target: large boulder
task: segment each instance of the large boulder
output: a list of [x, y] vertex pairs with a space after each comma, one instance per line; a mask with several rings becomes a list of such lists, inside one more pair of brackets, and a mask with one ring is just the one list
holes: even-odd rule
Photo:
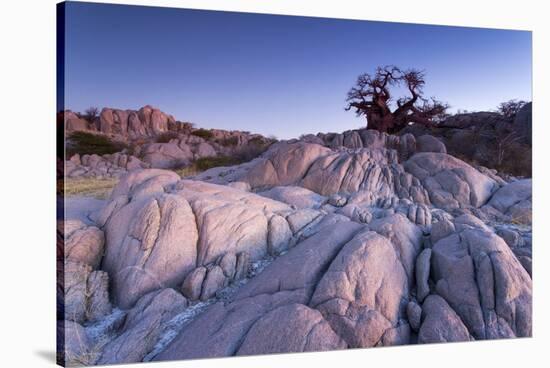
[[406, 273], [410, 288], [414, 285], [415, 275], [415, 261], [422, 248], [423, 234], [421, 229], [410, 221], [404, 216], [398, 213], [384, 218], [374, 220], [368, 225], [370, 229], [389, 239]]
[[72, 118], [66, 119], [66, 123], [65, 128], [68, 131], [85, 131], [89, 130], [89, 126], [88, 122], [84, 119], [76, 117]]
[[347, 243], [334, 260], [318, 284], [312, 297], [310, 304], [321, 312], [336, 333], [343, 338], [350, 347], [371, 347], [379, 343], [386, 333], [398, 327], [404, 314], [409, 291], [406, 273], [390, 241], [386, 238], [374, 232], [364, 231]]
[[447, 153], [446, 146], [442, 141], [431, 135], [422, 135], [416, 139], [416, 152], [428, 152]]
[[113, 111], [109, 108], [103, 108], [100, 113], [99, 120], [100, 118], [100, 124], [99, 128], [102, 133], [109, 134], [114, 133], [113, 129], [114, 123]]
[[351, 194], [361, 190], [366, 191], [378, 191], [386, 189], [387, 194], [391, 193], [393, 186], [393, 180], [392, 173], [388, 170], [391, 163], [397, 163], [397, 157], [395, 151], [383, 150], [368, 150], [364, 149], [357, 152], [334, 152], [316, 160], [308, 171], [306, 176], [301, 180], [301, 185], [323, 195], [330, 195], [338, 192]]
[[194, 157], [195, 159], [208, 157], [213, 157], [217, 156], [217, 152], [214, 148], [213, 146], [208, 143], [204, 142], [201, 142], [196, 146], [195, 151]]
[[63, 297], [65, 316], [66, 320], [74, 321], [80, 323], [98, 320], [111, 312], [111, 305], [109, 301], [108, 290], [109, 279], [107, 274], [103, 271], [92, 271], [91, 266], [83, 263], [67, 260], [64, 264], [64, 299]]
[[182, 180], [175, 186], [176, 194], [187, 199], [191, 205], [195, 214], [200, 235], [197, 248], [197, 265], [207, 265], [228, 252], [239, 253], [244, 251], [248, 252], [254, 261], [267, 255], [267, 245], [269, 234], [269, 219], [274, 213], [289, 211], [290, 207], [283, 203], [228, 187], [188, 180]]
[[347, 344], [335, 333], [324, 319], [320, 312], [301, 304], [292, 304], [276, 308], [259, 319], [254, 323], [235, 355], [248, 355], [316, 351], [334, 350], [346, 348]]
[[[166, 287], [180, 287], [188, 273], [197, 267], [211, 265], [227, 253], [239, 254], [246, 251], [253, 261], [267, 256], [270, 239], [282, 239], [276, 232], [285, 228], [270, 226], [270, 219], [277, 213], [287, 214], [292, 209], [286, 204], [229, 187], [188, 180], [181, 180], [175, 173], [153, 169], [132, 173], [121, 180], [113, 190], [111, 200], [96, 217], [97, 221], [105, 224], [106, 249], [103, 267], [111, 275], [113, 295], [116, 304], [124, 308], [131, 307], [138, 298], [151, 291]], [[212, 289], [207, 294], [212, 295], [216, 290]]]
[[468, 330], [464, 325], [459, 317], [443, 298], [437, 295], [429, 295], [426, 299], [422, 306], [422, 315], [423, 321], [418, 333], [418, 342], [423, 344], [430, 343], [453, 342], [468, 341], [471, 339]]
[[352, 130], [339, 133], [319, 134], [322, 138], [325, 145], [335, 149], [348, 148], [354, 150], [365, 148], [372, 150], [375, 149], [388, 149], [395, 150], [401, 160], [406, 159], [416, 151], [416, 146], [415, 137], [411, 134], [403, 134], [402, 136], [392, 135], [372, 129], [361, 129], [357, 130]]
[[150, 123], [151, 131], [155, 134], [159, 134], [167, 131], [168, 129], [168, 116], [157, 108], [152, 108], [151, 111], [150, 119]]
[[193, 158], [193, 154], [188, 146], [184, 145], [179, 145], [174, 142], [169, 143], [155, 143], [147, 145], [143, 149], [143, 161], [149, 164], [154, 168], [160, 168], [164, 169], [171, 168], [179, 168], [190, 164]]
[[[258, 275], [243, 286], [233, 297], [230, 303], [217, 302], [189, 324], [155, 360], [166, 360], [229, 356], [237, 354], [252, 354], [270, 351], [302, 351], [305, 347], [307, 332], [312, 332], [307, 348], [316, 350], [345, 347], [317, 313], [306, 306], [318, 281], [337, 253], [363, 226], [348, 221], [347, 223], [329, 226], [299, 244], [284, 255], [278, 258]], [[278, 320], [278, 333], [273, 333], [260, 327], [270, 320]], [[312, 327], [312, 319], [322, 324], [319, 328]], [[243, 351], [238, 352], [244, 340], [248, 340]], [[294, 336], [290, 330], [293, 326], [297, 328]], [[279, 319], [282, 314], [287, 314], [283, 320]], [[302, 314], [306, 319], [297, 317]], [[286, 308], [277, 310], [280, 306]], [[251, 330], [257, 322], [257, 327]], [[288, 335], [288, 339], [281, 338]]]
[[331, 153], [330, 149], [316, 144], [306, 143], [296, 143], [294, 144], [280, 143], [270, 149], [268, 157], [263, 159], [259, 162], [246, 174], [245, 181], [249, 182], [252, 188], [267, 188], [280, 185], [288, 185], [296, 183], [305, 175], [312, 163], [320, 157]]
[[487, 227], [478, 219], [470, 215], [464, 215], [453, 220], [456, 231], [436, 242], [432, 249], [431, 266], [436, 292], [446, 300], [459, 316], [473, 337], [477, 339], [487, 339], [531, 336], [532, 324], [532, 282], [530, 276], [522, 266], [504, 240]]
[[510, 217], [511, 221], [518, 223], [530, 224], [532, 220], [532, 179], [525, 179], [512, 182], [502, 187], [497, 191], [493, 195], [487, 204], [502, 213]]
[[298, 244], [285, 255], [276, 259], [273, 263], [258, 276], [247, 283], [246, 287], [238, 291], [235, 298], [240, 299], [266, 293], [273, 293], [279, 290], [304, 290], [308, 293], [312, 292], [322, 273], [343, 246], [352, 239], [355, 234], [364, 227], [352, 222], [342, 222], [327, 226], [319, 232]]
[[150, 197], [134, 200], [114, 212], [105, 226], [107, 244], [103, 267], [112, 276], [113, 296], [116, 304], [124, 308], [131, 307], [136, 300], [146, 293], [164, 287], [174, 287], [180, 284], [187, 273], [196, 266], [198, 233], [195, 216], [188, 202], [183, 197], [172, 194], [158, 194]]
[[98, 268], [102, 258], [104, 249], [104, 234], [100, 229], [94, 226], [86, 226], [82, 223], [82, 227], [69, 233], [66, 232], [65, 243], [65, 251], [64, 249], [65, 258], [72, 261], [84, 263], [89, 265], [94, 269]]
[[478, 171], [466, 163], [452, 156], [443, 153], [427, 152], [423, 152], [414, 155], [404, 163], [405, 170], [413, 175], [420, 180], [428, 192], [431, 203], [436, 206], [445, 209], [451, 209], [469, 206], [480, 207], [486, 203], [498, 186], [494, 180]]
[[121, 330], [117, 337], [109, 342], [103, 349], [102, 354], [97, 364], [118, 364], [142, 361], [145, 356], [153, 350], [167, 322], [180, 313], [184, 311], [187, 306], [187, 301], [183, 296], [172, 289], [164, 289], [152, 292], [140, 298], [134, 307], [129, 310]]

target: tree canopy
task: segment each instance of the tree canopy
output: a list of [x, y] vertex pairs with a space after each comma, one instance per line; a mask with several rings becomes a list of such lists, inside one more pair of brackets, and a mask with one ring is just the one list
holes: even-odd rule
[[[411, 123], [415, 124], [430, 125], [444, 117], [449, 106], [445, 103], [439, 101], [432, 97], [428, 99], [423, 96], [423, 88], [425, 84], [425, 74], [422, 70], [412, 69], [403, 70], [395, 66], [391, 65], [377, 68], [374, 74], [363, 73], [359, 76], [355, 85], [348, 93], [346, 110], [354, 109], [358, 116], [365, 116], [367, 120], [367, 128], [389, 133], [394, 133], [402, 129]], [[404, 88], [408, 95], [395, 98], [392, 89]]]

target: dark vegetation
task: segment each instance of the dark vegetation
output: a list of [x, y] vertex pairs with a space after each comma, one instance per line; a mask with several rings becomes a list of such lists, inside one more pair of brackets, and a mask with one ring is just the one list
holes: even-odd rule
[[99, 116], [99, 109], [96, 107], [88, 107], [90, 108], [86, 109], [84, 115], [81, 115], [89, 122], [93, 122], [94, 119]]
[[[348, 93], [346, 110], [354, 109], [358, 116], [365, 116], [367, 120], [367, 128], [389, 133], [396, 133], [410, 124], [418, 124], [429, 126], [445, 117], [448, 105], [433, 98], [428, 99], [423, 96], [423, 88], [425, 84], [425, 72], [415, 69], [403, 70], [395, 66], [391, 65], [377, 68], [374, 74], [363, 73], [359, 76], [355, 85]], [[408, 95], [395, 99], [392, 89], [403, 88], [407, 91]]]
[[117, 153], [129, 147], [124, 143], [112, 140], [103, 135], [89, 133], [78, 131], [70, 134], [67, 140], [66, 151], [67, 156], [69, 157], [77, 153], [81, 155], [86, 154], [95, 154], [100, 155]]
[[174, 121], [176, 122], [169, 122], [169, 130], [175, 132], [187, 134], [190, 134], [194, 127], [194, 124], [190, 122]]
[[215, 167], [236, 165], [247, 162], [259, 156], [267, 150], [274, 141], [273, 139], [266, 143], [259, 136], [258, 139], [253, 139], [246, 145], [237, 150], [230, 156], [222, 155], [200, 158], [194, 161], [190, 167], [187, 167], [187, 171], [193, 173], [201, 172]]
[[226, 166], [230, 166], [235, 165], [241, 163], [237, 157], [229, 156], [214, 156], [212, 157], [206, 157], [200, 158], [194, 161], [193, 165], [194, 165], [197, 171], [204, 171], [214, 167]]
[[217, 142], [218, 143], [223, 146], [228, 147], [237, 146], [238, 144], [238, 137], [236, 136], [231, 136], [226, 138], [220, 139], [218, 139]]
[[[265, 139], [261, 137], [257, 136], [252, 138], [248, 141], [249, 146], [250, 145], [255, 146], [259, 146], [264, 145], [266, 144]], [[269, 145], [273, 143], [274, 142], [269, 142], [271, 143], [267, 143]]]
[[[411, 133], [417, 137], [424, 134], [428, 134], [438, 137], [445, 143], [448, 153], [475, 166], [480, 165], [492, 169], [496, 169], [499, 173], [517, 176], [532, 177], [532, 146], [529, 140], [517, 125], [516, 116], [521, 108], [526, 105], [525, 101], [511, 100], [500, 104], [495, 112], [462, 113], [449, 117], [448, 121], [444, 121], [440, 124], [428, 127], [424, 126], [410, 126], [400, 131], [400, 134]], [[467, 122], [469, 118], [471, 123], [461, 127], [455, 126], [447, 122], [457, 118]]]
[[499, 104], [498, 108], [498, 112], [502, 115], [507, 118], [514, 118], [521, 108], [526, 105], [527, 101], [513, 99]]
[[446, 140], [448, 153], [464, 161], [474, 165], [479, 165], [494, 169], [501, 173], [517, 176], [532, 177], [532, 147], [520, 140], [518, 135], [512, 131], [495, 131], [486, 126], [485, 128], [479, 129], [465, 130], [461, 135], [460, 139], [454, 138]]
[[172, 139], [176, 139], [179, 137], [178, 133], [171, 131], [167, 131], [169, 132], [165, 132], [156, 136], [155, 141], [157, 143], [169, 143]]
[[202, 138], [208, 140], [212, 138], [213, 137], [213, 133], [209, 130], [201, 128], [191, 132], [191, 134]]

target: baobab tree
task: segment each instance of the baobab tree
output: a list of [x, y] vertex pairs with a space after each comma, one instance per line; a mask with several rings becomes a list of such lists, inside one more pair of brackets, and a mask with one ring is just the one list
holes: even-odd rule
[[[402, 129], [410, 123], [426, 125], [431, 125], [445, 116], [448, 105], [433, 98], [428, 99], [423, 96], [423, 88], [425, 84], [425, 72], [415, 69], [402, 70], [395, 66], [378, 67], [373, 75], [366, 73], [359, 75], [356, 84], [348, 93], [346, 110], [355, 109], [357, 116], [365, 116], [367, 120], [367, 128], [389, 133], [394, 133]], [[395, 99], [390, 89], [403, 87], [408, 95]]]

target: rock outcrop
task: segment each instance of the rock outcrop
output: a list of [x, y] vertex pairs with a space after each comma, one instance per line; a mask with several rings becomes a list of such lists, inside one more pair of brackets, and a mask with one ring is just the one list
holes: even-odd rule
[[81, 156], [78, 154], [73, 155], [69, 160], [65, 162], [65, 175], [69, 178], [119, 178], [129, 171], [151, 167], [150, 165], [142, 161], [135, 156], [122, 153], [115, 153], [113, 154], [107, 154], [100, 156], [96, 154], [85, 154]]
[[385, 335], [396, 329], [404, 329], [396, 337], [395, 344], [408, 343], [408, 327], [401, 327], [409, 292], [407, 275], [390, 241], [374, 232], [367, 231], [357, 235], [341, 250], [319, 282], [312, 297], [310, 304], [320, 311], [336, 333], [344, 339], [349, 347], [371, 347], [379, 344], [384, 345], [393, 344], [395, 341], [382, 341]]
[[[128, 174], [112, 191], [111, 200], [103, 210], [95, 216], [105, 229], [106, 247], [103, 267], [112, 277], [112, 294], [116, 304], [126, 308], [131, 307], [139, 297], [153, 290], [165, 287], [184, 288], [188, 298], [208, 299], [220, 289], [244, 273], [239, 269], [245, 262], [258, 260], [270, 254], [277, 254], [289, 248], [308, 229], [308, 225], [321, 220], [322, 213], [311, 210], [293, 210], [289, 205], [260, 196], [229, 187], [182, 179], [171, 171], [152, 170]], [[195, 271], [199, 267], [203, 271]]]
[[422, 309], [423, 321], [418, 333], [418, 342], [423, 344], [428, 343], [454, 342], [469, 341], [471, 338], [467, 328], [465, 327], [460, 318], [448, 304], [444, 299], [437, 295], [430, 295], [422, 305]]
[[[196, 129], [191, 123], [176, 121], [172, 116], [148, 105], [136, 110], [126, 110], [103, 108], [98, 116], [90, 121], [69, 110], [63, 113], [64, 118], [67, 146], [78, 153], [68, 156], [65, 165], [65, 173], [67, 177], [119, 177], [129, 171], [144, 168], [178, 169], [190, 166], [195, 161], [205, 158], [223, 157], [252, 158], [264, 151], [275, 139], [265, 137], [259, 134], [253, 134], [249, 132], [214, 129]], [[74, 144], [72, 134], [81, 132], [117, 143], [121, 152], [110, 154], [102, 154], [93, 150], [94, 142], [86, 143], [85, 152], [80, 152], [78, 144]]]
[[63, 274], [60, 280], [63, 285], [59, 285], [63, 291], [63, 299], [64, 319], [70, 321], [81, 323], [88, 321], [96, 321], [111, 313], [111, 305], [108, 292], [109, 282], [109, 277], [107, 273], [99, 269], [104, 251], [104, 232], [97, 227], [87, 225], [79, 220], [68, 220], [62, 222], [60, 226], [63, 231], [63, 259], [58, 260], [63, 263]]
[[490, 200], [488, 201], [487, 206], [497, 210], [502, 214], [506, 216], [509, 222], [528, 224], [532, 223], [532, 179], [524, 179], [515, 181], [504, 186], [494, 193]]
[[480, 207], [487, 202], [491, 195], [498, 187], [496, 182], [464, 162], [444, 153], [418, 153], [412, 157], [404, 164], [406, 171], [410, 173], [420, 180], [427, 191], [429, 195], [431, 203], [440, 208], [447, 209], [458, 208], [468, 206]]
[[[135, 168], [125, 171], [103, 207], [89, 217], [94, 224], [66, 221], [63, 264], [65, 268], [65, 308], [61, 318], [71, 328], [67, 354], [73, 361], [106, 364], [324, 350], [521, 337], [532, 335], [532, 236], [531, 232], [532, 180], [501, 177], [490, 169], [474, 167], [450, 154], [441, 139], [426, 135], [393, 136], [363, 129], [336, 134], [307, 135], [295, 140], [276, 143], [260, 156], [242, 164], [212, 169], [186, 179], [169, 170]], [[175, 160], [190, 162], [202, 156], [219, 154], [224, 146], [202, 137], [183, 135], [163, 143], [142, 145], [143, 166], [171, 166]], [[175, 123], [149, 108], [134, 114], [103, 110], [98, 129], [117, 134], [160, 134]], [[98, 338], [97, 325], [109, 319], [109, 332]], [[238, 145], [247, 143], [247, 137], [220, 134]], [[83, 336], [83, 345], [74, 346], [75, 336]], [[80, 127], [84, 124], [72, 117], [71, 126]], [[459, 119], [448, 124], [466, 125]]]
[[433, 244], [431, 262], [436, 292], [445, 299], [458, 315], [475, 339], [488, 339], [531, 336], [532, 324], [531, 314], [532, 302], [532, 289], [530, 276], [522, 266], [504, 240], [486, 226], [478, 219], [470, 215], [463, 215], [453, 220], [454, 230]]
[[187, 300], [173, 289], [164, 289], [149, 293], [139, 299], [135, 306], [129, 310], [124, 323], [118, 336], [105, 345], [97, 364], [119, 364], [140, 361], [154, 348], [165, 324], [187, 307]]
[[[365, 148], [354, 150], [345, 149], [333, 151], [316, 144], [299, 142], [277, 144], [260, 158], [244, 165], [226, 170], [210, 170], [198, 175], [196, 179], [221, 183], [233, 181], [242, 181], [248, 183], [253, 190], [263, 190], [280, 186], [298, 185], [324, 196], [339, 194], [349, 196], [348, 204], [376, 205], [393, 197], [409, 200], [415, 204], [432, 205], [442, 209], [449, 210], [467, 207], [482, 207], [499, 187], [499, 183], [462, 161], [442, 152], [423, 152], [412, 154], [406, 161], [401, 162], [396, 150], [384, 148]], [[295, 157], [304, 158], [297, 163]]]
[[[304, 241], [269, 265], [264, 271], [241, 288], [234, 296], [231, 303], [216, 303], [186, 327], [162, 353], [157, 356], [156, 360], [186, 359], [206, 357], [218, 357], [239, 354], [250, 354], [258, 352], [271, 352], [319, 350], [345, 347], [344, 343], [328, 325], [320, 313], [307, 307], [318, 281], [337, 253], [361, 229], [361, 225], [349, 222], [341, 226], [337, 225], [330, 226]], [[280, 335], [259, 329], [266, 321], [280, 315], [284, 311], [288, 311], [283, 320], [279, 320], [280, 332], [288, 335], [291, 329], [296, 329], [292, 338], [282, 339]], [[304, 314], [308, 319], [298, 321], [295, 313]], [[253, 341], [253, 337], [261, 333], [264, 341]], [[305, 339], [310, 331], [310, 339]], [[313, 321], [319, 326], [315, 329]]]
[[91, 131], [123, 136], [134, 138], [163, 133], [168, 131], [170, 127], [175, 125], [176, 122], [173, 116], [164, 113], [158, 109], [148, 105], [136, 110], [126, 110], [107, 108], [103, 108], [98, 116], [92, 121], [88, 121], [83, 118], [79, 118], [77, 114], [68, 110], [64, 112], [67, 131]]

